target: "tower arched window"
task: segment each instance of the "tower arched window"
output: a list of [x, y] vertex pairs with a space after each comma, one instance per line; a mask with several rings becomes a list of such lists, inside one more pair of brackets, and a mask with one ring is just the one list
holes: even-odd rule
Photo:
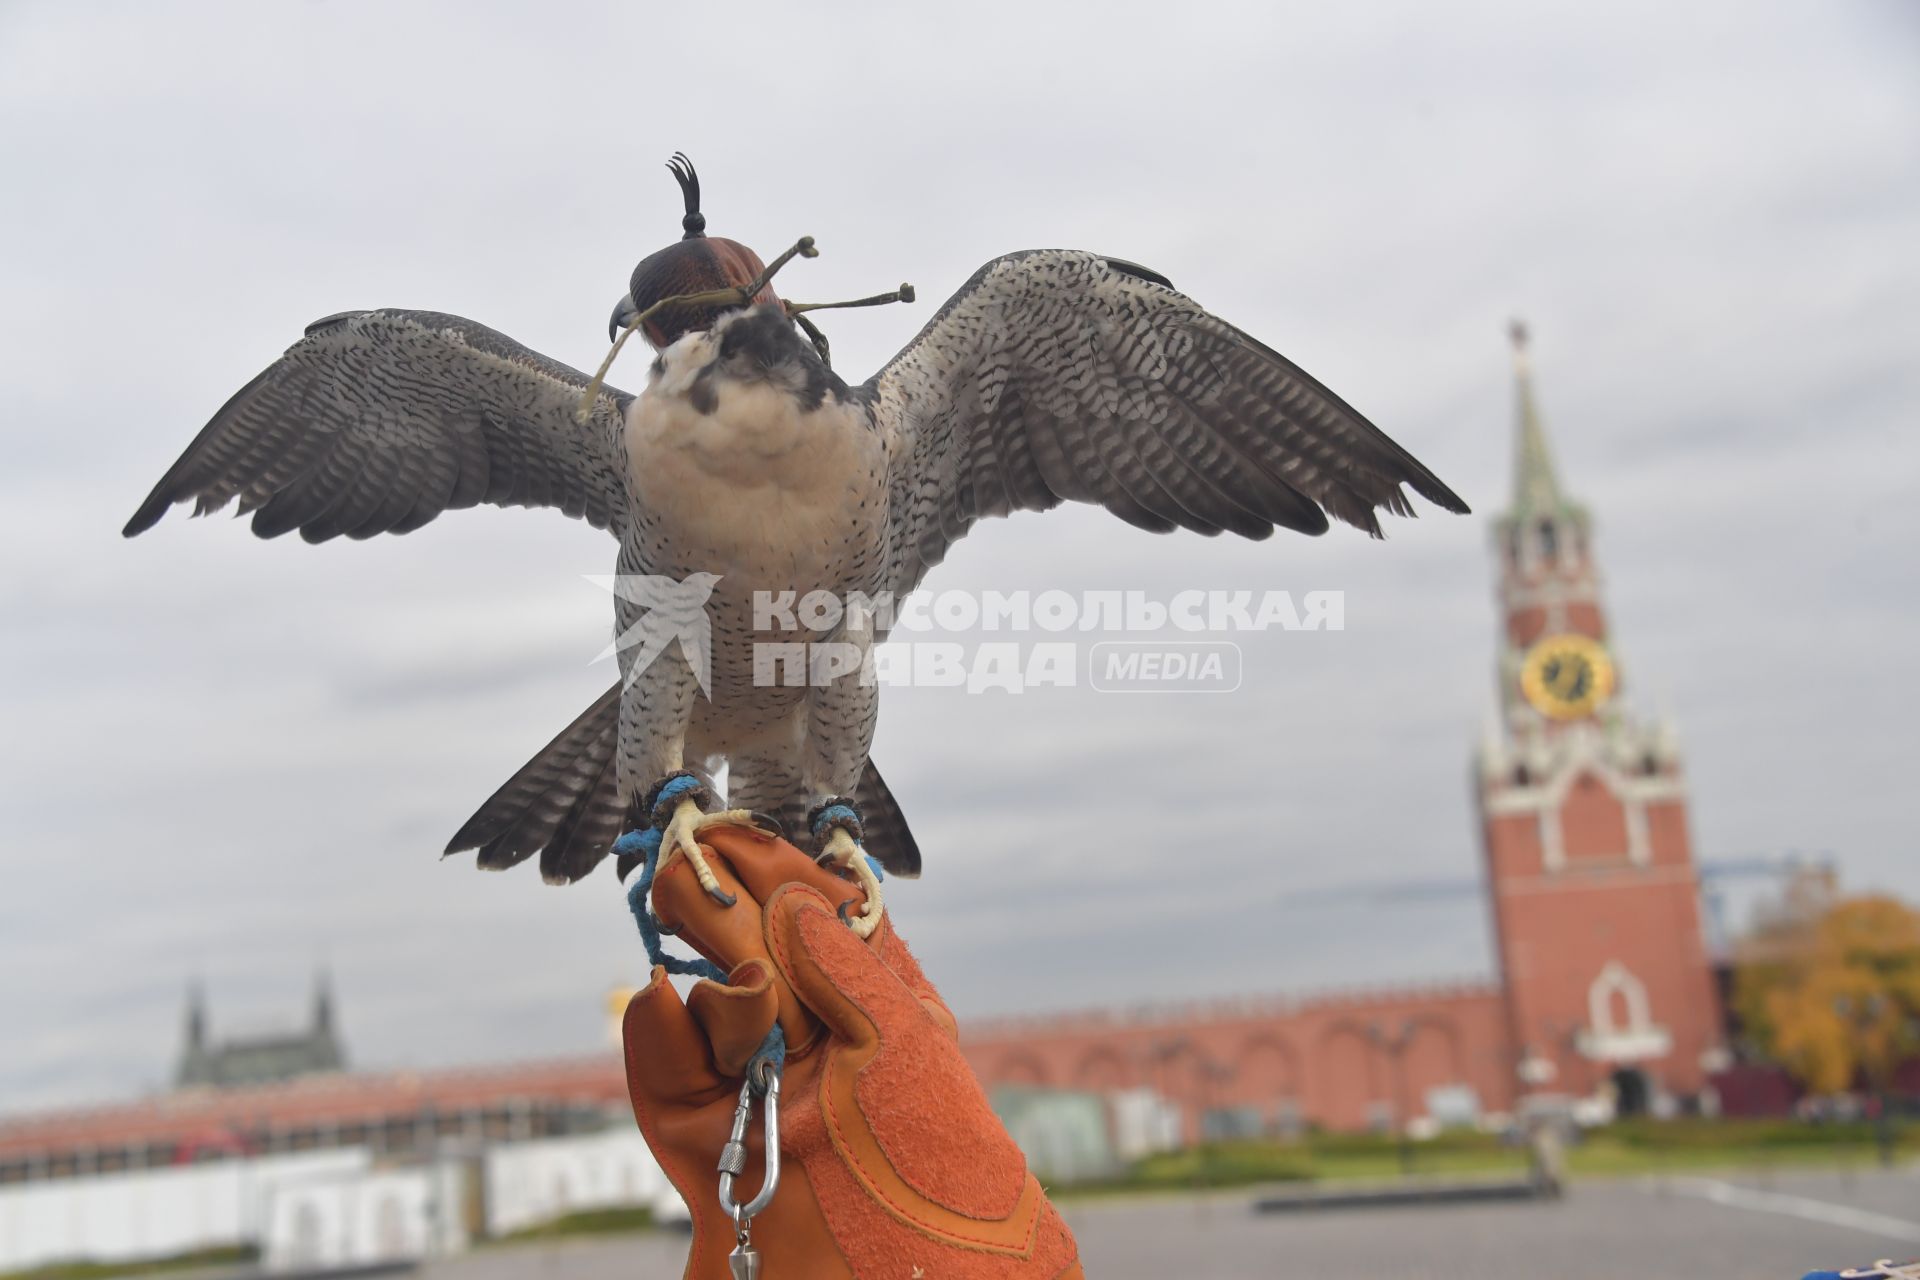
[[1552, 564], [1557, 558], [1557, 527], [1551, 519], [1542, 519], [1538, 525], [1538, 538], [1543, 559]]
[[1650, 1008], [1645, 984], [1617, 961], [1609, 961], [1589, 987], [1589, 1015], [1591, 1029], [1603, 1036], [1623, 1035], [1643, 1031], [1651, 1027]]

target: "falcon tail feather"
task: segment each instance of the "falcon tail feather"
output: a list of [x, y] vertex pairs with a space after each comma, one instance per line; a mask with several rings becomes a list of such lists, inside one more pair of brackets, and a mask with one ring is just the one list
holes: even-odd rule
[[901, 808], [870, 758], [864, 768], [853, 798], [860, 808], [863, 830], [862, 846], [889, 874], [903, 878], [918, 878], [922, 867], [921, 854]]
[[619, 795], [615, 763], [621, 686], [616, 683], [500, 787], [454, 835], [445, 853], [478, 850], [477, 865], [486, 870], [505, 870], [539, 853], [542, 877], [551, 883], [570, 883], [586, 875], [607, 855], [627, 816]]
[[[617, 682], [500, 787], [449, 841], [445, 854], [478, 850], [477, 866], [489, 870], [505, 870], [539, 853], [542, 877], [549, 883], [568, 884], [585, 877], [607, 856], [615, 839], [628, 824], [628, 806], [619, 795], [616, 760], [621, 687]], [[921, 853], [895, 798], [870, 760], [853, 795], [863, 814], [866, 848], [890, 874], [907, 878], [920, 875]], [[797, 845], [808, 847], [804, 832], [789, 833]]]

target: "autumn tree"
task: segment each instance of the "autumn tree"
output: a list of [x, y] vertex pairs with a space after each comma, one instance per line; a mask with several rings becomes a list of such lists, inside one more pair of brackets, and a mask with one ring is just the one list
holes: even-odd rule
[[1741, 948], [1734, 997], [1742, 1019], [1762, 1048], [1814, 1093], [1839, 1093], [1861, 1075], [1876, 1092], [1884, 1091], [1898, 1063], [1920, 1048], [1920, 913], [1890, 896], [1865, 896], [1838, 901], [1815, 918], [1780, 923], [1759, 933]]

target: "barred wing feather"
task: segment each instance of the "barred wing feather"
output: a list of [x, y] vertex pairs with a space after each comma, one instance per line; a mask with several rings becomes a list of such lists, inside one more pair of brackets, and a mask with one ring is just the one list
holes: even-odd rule
[[595, 400], [585, 424], [574, 416], [588, 377], [467, 319], [440, 313], [387, 309], [343, 313], [317, 321], [282, 357], [233, 396], [171, 467], [125, 527], [126, 537], [145, 531], [176, 503], [192, 501], [199, 516], [236, 501], [258, 535], [271, 538], [296, 529], [307, 542], [410, 532], [446, 510], [479, 505], [554, 507], [621, 536], [625, 515], [620, 423], [630, 396], [608, 387]]
[[1208, 312], [1150, 270], [1092, 253], [1039, 249], [989, 261], [949, 300], [914, 340], [862, 388], [890, 448], [889, 587], [904, 595], [982, 517], [1048, 509], [1063, 501], [1094, 502], [1137, 527], [1265, 538], [1278, 526], [1319, 535], [1333, 516], [1380, 537], [1377, 510], [1414, 515], [1403, 485], [1452, 512], [1468, 506], [1413, 457], [1337, 396], [1280, 354]]

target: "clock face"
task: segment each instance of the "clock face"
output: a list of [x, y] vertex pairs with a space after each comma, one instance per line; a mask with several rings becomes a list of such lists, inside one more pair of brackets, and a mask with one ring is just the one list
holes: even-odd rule
[[1572, 720], [1590, 715], [1610, 698], [1615, 689], [1615, 671], [1610, 657], [1601, 643], [1581, 634], [1563, 634], [1542, 639], [1528, 651], [1521, 669], [1521, 689], [1528, 702], [1538, 711], [1556, 720]]

